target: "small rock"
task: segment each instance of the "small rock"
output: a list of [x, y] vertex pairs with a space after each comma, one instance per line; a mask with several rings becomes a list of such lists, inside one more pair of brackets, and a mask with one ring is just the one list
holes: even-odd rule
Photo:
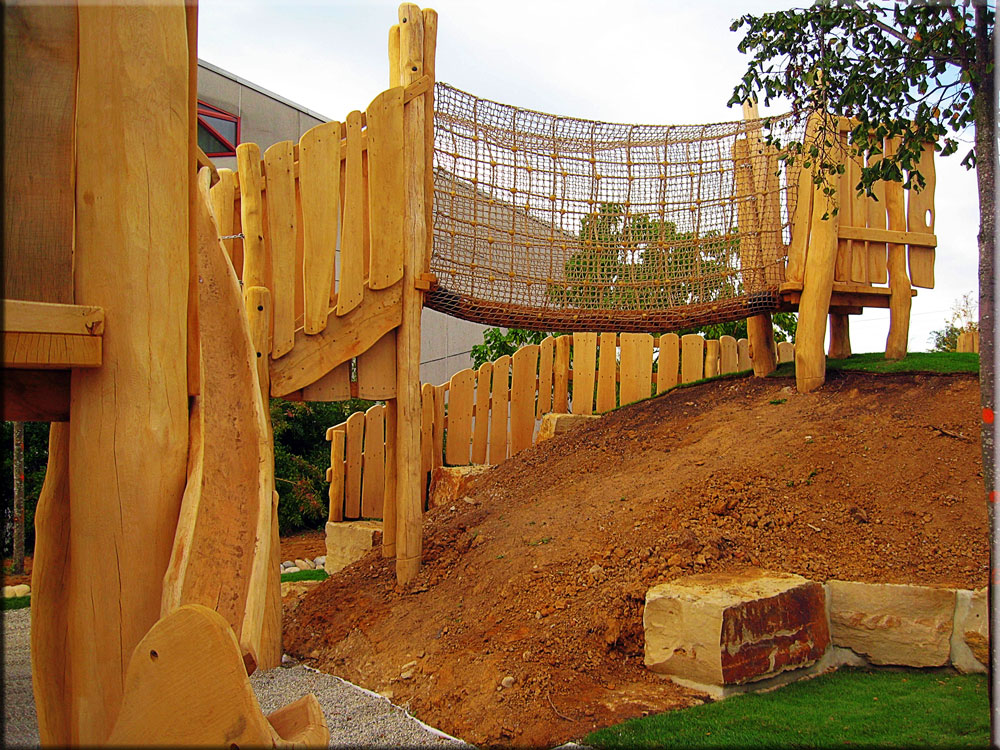
[[394, 691], [390, 689], [386, 689], [379, 692], [380, 695], [391, 701], [394, 696]]
[[281, 659], [281, 664], [292, 664], [296, 661], [288, 654], [283, 652]]
[[410, 671], [417, 666], [417, 661], [413, 660], [405, 664], [401, 667], [401, 671], [405, 672]]
[[13, 598], [15, 595], [13, 586], [3, 586], [3, 598]]
[[30, 594], [30, 586], [27, 584], [21, 584], [13, 586], [14, 592], [14, 596], [17, 597], [26, 596]]
[[315, 565], [311, 562], [307, 560], [296, 558], [293, 564], [301, 570], [310, 570], [315, 569]]
[[318, 659], [320, 655], [320, 653], [318, 650], [314, 650], [310, 652], [309, 657], [310, 658], [314, 659]]
[[600, 581], [604, 579], [605, 575], [605, 571], [599, 564], [595, 564], [588, 571], [595, 581]]
[[400, 679], [405, 680], [412, 679], [413, 675], [413, 671], [409, 670], [400, 673]]
[[324, 567], [326, 560], [326, 555], [322, 555], [316, 557], [314, 561], [317, 567], [317, 568]]
[[502, 680], [500, 685], [504, 688], [508, 688], [512, 687], [515, 683], [515, 678], [510, 675], [506, 675]]
[[281, 568], [286, 568], [290, 567], [294, 565], [293, 561], [289, 560], [285, 561], [281, 563]]
[[299, 572], [300, 568], [296, 566], [293, 565], [285, 569], [284, 572], [287, 573]]

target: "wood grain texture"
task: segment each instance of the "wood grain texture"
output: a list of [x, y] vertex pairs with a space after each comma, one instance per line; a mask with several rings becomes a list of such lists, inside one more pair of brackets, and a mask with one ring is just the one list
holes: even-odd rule
[[241, 224], [243, 235], [243, 272], [241, 277], [245, 287], [266, 286], [266, 251], [264, 245], [264, 213], [262, 191], [261, 157], [259, 148], [256, 143], [246, 142], [237, 146], [237, 164], [239, 172], [240, 205], [241, 209]]
[[749, 340], [745, 338], [741, 338], [737, 340], [738, 356], [738, 371], [742, 372], [752, 369], [752, 362], [750, 356], [750, 351]]
[[446, 426], [446, 406], [447, 386], [443, 384], [435, 386], [433, 395], [434, 403], [433, 437], [432, 470], [444, 464], [444, 434]]
[[[846, 157], [848, 146], [848, 137], [847, 132], [840, 132], [839, 137], [839, 144], [831, 153], [831, 158], [844, 165], [846, 169], [837, 182], [837, 205], [839, 210], [837, 220], [839, 225], [851, 226], [853, 217], [852, 201], [849, 199], [853, 192], [850, 182], [850, 174], [846, 162]], [[848, 239], [837, 239], [837, 247], [834, 280], [838, 282], [847, 282], [851, 280], [852, 253], [852, 241]], [[814, 195], [814, 206], [818, 205]]]
[[[185, 6], [179, 1], [140, 6], [86, 5], [79, 7], [79, 68], [76, 129], [76, 230], [74, 268], [74, 302], [104, 307], [109, 322], [103, 337], [103, 367], [73, 370], [70, 424], [70, 512], [72, 519], [67, 609], [72, 743], [99, 745], [107, 739], [119, 709], [129, 654], [160, 615], [160, 597], [185, 481], [188, 446], [187, 307], [189, 272], [188, 221], [188, 58]], [[112, 169], [125, 155], [142, 169]]]
[[[885, 191], [885, 181], [878, 181], [873, 186], [873, 192], [876, 199], [867, 198], [865, 202], [866, 226], [871, 229], [878, 231], [887, 230], [887, 225]], [[885, 242], [868, 241], [868, 277], [871, 284], [883, 284], [887, 282], [887, 246]], [[881, 159], [881, 155], [869, 155], [868, 160], [869, 167], [875, 167]]]
[[720, 374], [726, 374], [733, 373], [738, 371], [738, 361], [739, 357], [737, 340], [731, 336], [724, 335], [720, 337], [719, 341], [720, 347]]
[[331, 299], [331, 292], [335, 283], [335, 262], [338, 240], [340, 193], [341, 126], [339, 122], [330, 122], [311, 128], [301, 137], [299, 145], [299, 177], [303, 243], [303, 298], [304, 330], [306, 334], [317, 334], [326, 328]]
[[512, 379], [510, 403], [510, 422], [511, 456], [532, 446], [535, 422], [535, 401], [539, 346], [534, 344], [521, 347], [512, 357]]
[[552, 411], [556, 413], [569, 413], [569, 404], [568, 389], [570, 369], [570, 359], [572, 339], [570, 336], [561, 336], [556, 338], [554, 365], [554, 383]]
[[710, 339], [706, 341], [705, 354], [705, 377], [716, 377], [720, 372], [720, 362], [721, 348], [718, 340]]
[[346, 435], [344, 431], [337, 430], [328, 433], [327, 439], [331, 442], [331, 469], [329, 477], [330, 486], [328, 494], [329, 498], [328, 522], [339, 522], [344, 520], [344, 510], [346, 467]]
[[774, 348], [774, 335], [772, 317], [769, 312], [747, 318], [747, 329], [749, 345], [749, 352], [755, 377], [763, 377], [771, 373], [776, 367], [776, 352]]
[[363, 451], [365, 416], [363, 412], [356, 412], [349, 417], [346, 422], [346, 467], [345, 490], [345, 507], [344, 514], [346, 519], [357, 519], [361, 517], [361, 492]]
[[330, 402], [347, 400], [351, 398], [350, 362], [344, 362], [334, 368], [314, 382], [302, 388], [302, 398], [306, 401], [313, 401]]
[[370, 400], [384, 400], [394, 398], [396, 393], [396, 330], [390, 330], [375, 342], [370, 348], [358, 355], [357, 364], [358, 398]]
[[599, 354], [597, 382], [596, 409], [598, 413], [606, 412], [615, 408], [617, 399], [617, 379], [618, 368], [617, 335], [613, 333], [600, 333], [599, 338]]
[[388, 559], [395, 558], [396, 552], [396, 470], [397, 401], [393, 399], [388, 399], [385, 405], [385, 433], [386, 437], [385, 458], [385, 480], [382, 516], [383, 520], [382, 557]]
[[21, 369], [49, 369], [100, 368], [103, 360], [103, 340], [101, 336], [83, 335], [3, 332], [3, 367]]
[[553, 369], [555, 349], [555, 337], [549, 336], [540, 343], [539, 362], [538, 391], [536, 419], [541, 419], [542, 415], [550, 411], [552, 402], [553, 374]]
[[[829, 323], [830, 329], [828, 355], [829, 359], [844, 359], [851, 356], [851, 349], [849, 333], [849, 315], [831, 312], [829, 316]], [[779, 361], [786, 361], [780, 360], [781, 344], [779, 344]]]
[[699, 334], [685, 334], [681, 339], [681, 383], [688, 383], [704, 378], [704, 354], [705, 342], [704, 337]]
[[[850, 191], [842, 197], [842, 203], [849, 203], [851, 208], [850, 221], [846, 223], [841, 216], [841, 226], [865, 227], [867, 223], [868, 211], [864, 195], [859, 195], [856, 187], [861, 178], [861, 157], [852, 155], [847, 160], [847, 173]], [[869, 284], [868, 266], [868, 241], [852, 240], [851, 247], [851, 273], [850, 280], [856, 283]], [[839, 236], [843, 236], [842, 231]]]
[[[894, 243], [888, 244], [887, 263], [888, 284], [891, 293], [889, 306], [890, 320], [885, 353], [887, 359], [895, 360], [902, 359], [906, 354], [907, 349], [911, 308], [911, 284], [907, 269], [906, 245]], [[906, 225], [904, 198], [904, 191], [901, 183], [888, 181], [885, 185], [885, 192], [888, 226], [890, 230], [902, 230]], [[896, 139], [887, 139], [885, 151], [887, 156], [895, 153], [897, 146]]]
[[[234, 172], [229, 169], [219, 169], [219, 181], [211, 187], [210, 192], [212, 203], [212, 213], [217, 225], [220, 237], [228, 237], [234, 235], [234, 213], [236, 201], [236, 183]], [[233, 255], [233, 239], [222, 240], [227, 256], [238, 270], [242, 268], [242, 263], [237, 264]]]
[[446, 450], [446, 464], [454, 466], [463, 466], [470, 463], [470, 454], [474, 400], [475, 372], [470, 369], [464, 369], [451, 376], [448, 401], [448, 436]]
[[511, 356], [503, 355], [493, 362], [491, 396], [490, 432], [489, 439], [489, 463], [496, 466], [507, 458], [508, 438], [509, 377]]
[[263, 672], [280, 666], [283, 653], [282, 623], [281, 574], [280, 568], [281, 556], [278, 513], [279, 496], [276, 490], [272, 496], [270, 531], [269, 560], [266, 585], [266, 596], [264, 617], [258, 654], [258, 668]]
[[622, 405], [646, 399], [651, 397], [653, 353], [653, 338], [651, 334], [622, 333], [621, 338], [621, 393], [620, 400]]
[[[420, 452], [419, 456], [420, 464], [420, 484], [421, 512], [426, 509], [427, 495], [427, 477], [433, 466], [434, 432], [434, 388], [432, 384], [425, 383], [421, 387], [420, 416]], [[399, 488], [397, 479], [397, 493]]]
[[293, 145], [291, 141], [282, 141], [271, 146], [265, 151], [264, 160], [267, 177], [267, 216], [272, 285], [273, 333], [271, 356], [277, 359], [290, 351], [294, 342], [295, 322], [295, 270], [297, 235], [297, 212], [295, 200], [295, 179]]
[[385, 431], [384, 408], [381, 404], [376, 404], [368, 409], [365, 413], [364, 444], [363, 457], [362, 516], [368, 518], [381, 518], [383, 509], [385, 470]]
[[369, 170], [368, 201], [371, 229], [369, 286], [373, 289], [382, 289], [398, 282], [403, 276], [403, 225], [405, 193], [404, 187], [403, 136], [403, 87], [396, 86], [376, 96], [367, 109], [368, 159]]
[[[916, 168], [925, 179], [925, 187], [921, 190], [912, 189], [908, 191], [907, 212], [907, 231], [933, 234], [936, 217], [936, 211], [934, 207], [934, 200], [936, 185], [936, 172], [933, 144], [926, 144]], [[935, 248], [910, 245], [908, 249], [909, 275], [911, 286], [925, 288], [934, 288], [934, 272]]]
[[78, 44], [78, 21], [76, 4], [5, 3], [3, 60], [4, 124], [3, 298], [58, 303], [74, 303], [73, 255], [74, 239], [74, 161]]
[[593, 413], [596, 367], [597, 333], [578, 333], [572, 334], [573, 348], [573, 386], [572, 413], [589, 415]]
[[346, 164], [346, 180], [344, 198], [344, 210], [340, 254], [340, 279], [337, 298], [337, 316], [343, 316], [355, 309], [361, 302], [364, 292], [364, 263], [369, 249], [365, 246], [364, 225], [364, 215], [367, 208], [367, 194], [364, 188], [362, 167], [361, 112], [353, 111], [347, 115]]
[[657, 393], [662, 393], [678, 385], [680, 354], [680, 339], [676, 333], [669, 333], [660, 336], [658, 344], [657, 387]]
[[485, 464], [487, 460], [491, 384], [493, 366], [491, 362], [486, 362], [479, 367], [476, 373], [476, 395], [474, 425], [471, 460], [475, 464]]
[[5, 332], [54, 333], [97, 336], [104, 332], [104, 310], [96, 306], [86, 306], [4, 299], [2, 311], [2, 327]]

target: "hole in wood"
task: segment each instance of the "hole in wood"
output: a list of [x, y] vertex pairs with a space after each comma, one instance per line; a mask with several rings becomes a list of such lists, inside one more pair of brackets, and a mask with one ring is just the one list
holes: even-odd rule
[[256, 355], [259, 359], [262, 355], [261, 352], [257, 352]]
[[414, 72], [415, 72], [419, 69], [415, 66], [414, 66], [410, 69]]
[[263, 311], [263, 305], [258, 305], [257, 309], [259, 310], [257, 311]]
[[151, 661], [155, 662], [158, 658], [158, 654], [156, 650], [150, 650], [149, 654], [150, 656]]
[[925, 213], [925, 226], [930, 227], [932, 222], [933, 215], [932, 210], [928, 209]]

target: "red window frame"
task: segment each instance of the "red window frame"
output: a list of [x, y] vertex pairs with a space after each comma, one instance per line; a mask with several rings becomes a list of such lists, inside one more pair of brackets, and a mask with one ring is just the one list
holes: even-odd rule
[[[232, 147], [229, 151], [206, 153], [208, 157], [236, 156], [236, 147], [240, 142], [240, 117], [198, 100], [197, 105], [197, 122], [199, 127], [203, 127], [223, 144]], [[204, 115], [232, 122], [236, 124], [236, 142], [232, 143], [229, 139], [223, 136], [202, 117]]]

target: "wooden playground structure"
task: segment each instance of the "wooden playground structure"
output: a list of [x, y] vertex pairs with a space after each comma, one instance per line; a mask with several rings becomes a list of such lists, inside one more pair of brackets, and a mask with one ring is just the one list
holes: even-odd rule
[[[396, 558], [397, 579], [405, 585], [420, 571], [424, 473], [445, 427], [443, 390], [419, 382], [420, 314], [425, 303], [448, 304], [457, 297], [432, 269], [444, 220], [435, 109], [436, 12], [405, 3], [389, 35], [389, 86], [365, 108], [263, 151], [250, 142], [238, 146], [238, 171], [214, 170], [196, 147], [197, 6], [171, 1], [154, 5], [5, 5], [5, 134], [4, 419], [51, 421], [48, 473], [37, 510], [32, 625], [32, 671], [42, 744], [324, 744], [329, 736], [317, 701], [308, 695], [265, 718], [249, 686], [248, 674], [281, 662], [278, 516], [268, 398], [333, 401], [355, 396], [386, 402], [329, 436], [345, 467], [346, 516], [371, 510], [384, 518], [384, 555]], [[747, 364], [764, 376], [776, 363], [769, 309], [800, 311], [794, 355], [799, 389], [814, 390], [825, 378], [824, 333], [830, 316], [832, 357], [849, 351], [847, 317], [870, 305], [890, 308], [889, 357], [904, 356], [912, 286], [933, 286], [933, 150], [920, 165], [929, 185], [907, 199], [899, 183], [880, 185], [879, 202], [852, 198], [858, 164], [848, 159], [839, 199], [825, 195], [804, 170], [778, 170], [778, 153], [764, 145], [753, 109], [732, 131], [732, 153], [717, 149], [721, 172], [735, 187], [725, 202], [736, 223], [729, 248], [758, 278], [744, 283], [757, 297], [744, 354], [736, 341], [607, 332], [651, 330], [641, 309], [607, 313], [604, 333], [572, 327], [574, 392], [596, 389], [594, 402], [575, 397], [572, 410], [586, 414], [652, 395], [653, 346], [659, 351], [656, 390]], [[482, 368], [457, 374], [449, 385], [447, 463], [496, 462], [530, 444], [537, 416], [569, 407], [571, 338], [559, 337]], [[490, 194], [474, 174], [465, 187], [451, 187], [449, 205], [468, 199], [475, 229], [482, 205], [508, 222], [511, 248], [525, 234], [545, 230], [562, 245], [606, 249], [607, 238], [542, 224], [533, 208]], [[359, 454], [358, 423], [376, 436], [363, 478], [346, 457]], [[591, 282], [549, 280], [548, 300], [565, 300]], [[456, 310], [475, 318], [478, 302], [464, 297]], [[595, 319], [569, 308], [558, 321]]]

